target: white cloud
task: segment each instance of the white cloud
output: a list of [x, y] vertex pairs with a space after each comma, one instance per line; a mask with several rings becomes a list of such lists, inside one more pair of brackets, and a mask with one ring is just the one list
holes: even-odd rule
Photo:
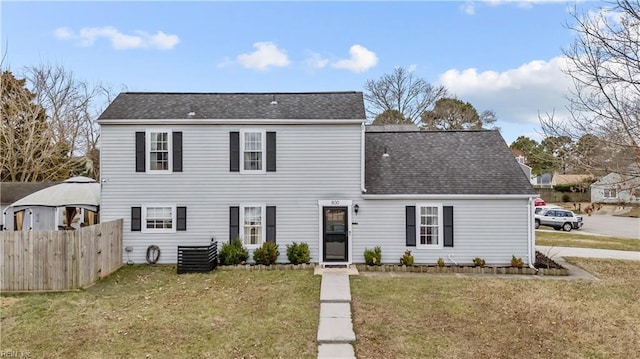
[[538, 115], [555, 112], [556, 118], [568, 118], [569, 114], [566, 109], [567, 102], [565, 98], [571, 85], [571, 79], [561, 71], [568, 65], [567, 59], [563, 57], [557, 57], [547, 61], [537, 60], [526, 63], [517, 68], [504, 71], [478, 71], [475, 67], [462, 70], [452, 69], [441, 74], [438, 81], [459, 98], [472, 104], [480, 111], [487, 110], [494, 110], [502, 123], [539, 124]]
[[326, 67], [329, 63], [330, 61], [328, 59], [324, 58], [319, 54], [314, 52], [309, 51], [309, 55], [305, 61], [306, 68], [307, 67], [313, 69], [320, 69]]
[[360, 45], [357, 44], [350, 47], [349, 53], [351, 58], [346, 59], [342, 59], [337, 61], [332, 64], [333, 67], [342, 69], [346, 69], [355, 72], [363, 72], [369, 69], [377, 64], [378, 59], [375, 53]]
[[409, 73], [413, 73], [414, 72], [417, 70], [417, 64], [412, 64], [408, 66], [407, 70]]
[[472, 1], [468, 1], [459, 7], [464, 12], [469, 15], [474, 15], [475, 13], [475, 3]]
[[73, 33], [72, 30], [66, 27], [59, 27], [61, 28], [57, 28], [54, 32], [54, 36], [59, 39], [68, 39], [73, 37]]
[[150, 34], [144, 31], [137, 31], [133, 34], [126, 34], [111, 26], [103, 27], [92, 27], [80, 29], [77, 33], [70, 29], [65, 27], [55, 29], [54, 36], [59, 39], [66, 40], [77, 40], [81, 46], [91, 46], [100, 38], [108, 39], [111, 43], [112, 47], [119, 50], [141, 48], [151, 48], [165, 50], [174, 48], [180, 41], [178, 35], [173, 35], [158, 31], [154, 34]]
[[265, 70], [270, 67], [284, 67], [289, 66], [290, 62], [285, 51], [278, 49], [275, 43], [269, 42], [257, 42], [252, 45], [256, 49], [254, 52], [250, 53], [241, 54], [237, 56], [237, 61], [246, 68], [261, 70]]

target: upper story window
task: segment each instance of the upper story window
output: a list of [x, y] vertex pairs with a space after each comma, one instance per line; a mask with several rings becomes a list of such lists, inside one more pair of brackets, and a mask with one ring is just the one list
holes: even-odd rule
[[441, 247], [443, 242], [442, 241], [443, 230], [442, 229], [442, 206], [438, 204], [430, 204], [420, 204], [417, 211], [418, 235], [418, 246], [432, 246]]
[[265, 147], [264, 132], [260, 131], [243, 131], [241, 141], [242, 149], [242, 172], [264, 172]]
[[171, 145], [169, 132], [161, 132], [149, 131], [149, 142], [148, 149], [149, 153], [148, 160], [148, 171], [171, 171], [170, 160], [171, 155], [170, 146]]
[[276, 172], [276, 132], [269, 132], [262, 130], [253, 130], [249, 130], [229, 132], [229, 163], [230, 172], [255, 173]]
[[182, 132], [176, 132], [166, 129], [150, 129], [144, 132], [136, 132], [135, 141], [135, 154], [136, 172], [159, 173], [163, 173], [182, 172]]

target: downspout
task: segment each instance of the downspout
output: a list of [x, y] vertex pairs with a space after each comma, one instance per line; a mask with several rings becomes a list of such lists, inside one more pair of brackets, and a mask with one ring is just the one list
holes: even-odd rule
[[534, 220], [533, 217], [534, 209], [533, 211], [534, 200], [531, 196], [528, 201], [528, 211], [527, 209], [528, 217], [528, 238], [529, 260], [529, 267], [533, 269], [538, 272], [534, 265], [535, 261], [535, 249], [534, 244], [535, 232], [535, 228], [533, 224]]
[[6, 208], [3, 212], [2, 223], [2, 230], [6, 230]]
[[361, 178], [361, 193], [363, 194], [367, 192], [366, 188], [365, 187], [365, 124], [366, 123], [362, 122], [361, 127], [361, 170], [360, 176]]

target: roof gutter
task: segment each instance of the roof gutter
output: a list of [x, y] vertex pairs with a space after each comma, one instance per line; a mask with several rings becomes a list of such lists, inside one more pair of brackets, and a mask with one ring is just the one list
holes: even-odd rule
[[536, 194], [362, 194], [363, 199], [376, 199], [387, 200], [400, 199], [404, 200], [417, 199], [471, 199], [475, 200], [490, 199], [531, 199], [537, 196]]
[[361, 166], [360, 170], [361, 184], [361, 194], [365, 194], [367, 191], [365, 187], [365, 133], [366, 129], [365, 124], [366, 123], [362, 122], [361, 127], [361, 147], [360, 156]]
[[187, 125], [314, 125], [318, 124], [343, 125], [364, 124], [364, 119], [212, 119], [186, 118], [184, 119], [99, 119], [98, 122], [101, 125]]

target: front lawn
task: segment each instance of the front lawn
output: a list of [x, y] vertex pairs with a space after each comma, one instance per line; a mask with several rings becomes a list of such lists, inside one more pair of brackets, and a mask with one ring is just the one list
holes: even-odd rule
[[449, 275], [401, 274], [375, 273], [351, 277], [352, 309], [357, 340], [355, 347], [357, 357], [392, 358], [624, 358], [637, 356], [640, 335], [640, 262], [584, 259], [572, 258], [570, 262], [591, 270], [601, 281], [527, 278], [495, 278], [482, 276], [458, 277]]
[[620, 250], [631, 251], [640, 251], [640, 240], [625, 238], [609, 237], [605, 236], [589, 235], [573, 232], [558, 232], [536, 231], [536, 244], [544, 246], [576, 247]]
[[32, 357], [109, 358], [123, 357], [142, 358], [214, 358], [315, 357], [317, 351], [316, 340], [319, 312], [320, 276], [313, 276], [312, 270], [264, 271], [248, 271], [240, 270], [216, 271], [206, 274], [175, 275], [175, 266], [136, 266], [123, 268], [105, 280], [84, 291], [63, 293], [7, 295], [1, 296], [1, 352], [29, 352]]

